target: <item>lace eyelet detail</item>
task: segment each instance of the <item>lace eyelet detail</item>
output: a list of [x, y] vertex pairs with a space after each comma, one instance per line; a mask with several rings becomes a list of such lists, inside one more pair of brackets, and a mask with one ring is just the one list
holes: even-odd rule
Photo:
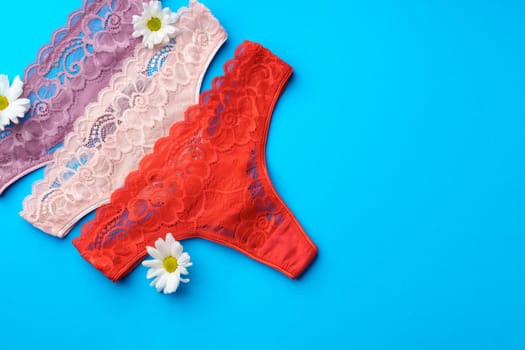
[[112, 14], [110, 15], [109, 15], [107, 20], [106, 23], [106, 27], [110, 33], [114, 34], [120, 32], [122, 23], [122, 18], [117, 14]]
[[204, 47], [208, 46], [209, 42], [209, 37], [206, 33], [201, 31], [202, 32], [197, 33], [196, 36], [196, 43], [201, 46]]

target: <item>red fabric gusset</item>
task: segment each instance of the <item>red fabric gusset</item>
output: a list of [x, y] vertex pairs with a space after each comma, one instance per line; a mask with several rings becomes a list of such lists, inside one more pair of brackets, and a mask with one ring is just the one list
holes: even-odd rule
[[80, 237], [73, 241], [82, 256], [111, 279], [117, 281], [132, 270], [147, 254], [145, 247], [170, 232], [179, 240], [199, 237], [231, 247], [296, 279], [311, 263], [317, 254], [317, 249], [275, 190], [268, 175], [265, 159], [266, 142], [272, 111], [292, 72], [291, 67], [259, 44], [246, 41], [238, 47], [234, 58], [224, 65], [224, 76], [215, 79], [211, 90], [201, 94], [199, 105], [190, 107], [185, 114], [185, 120], [172, 126], [169, 136], [161, 139], [155, 144], [154, 152], [142, 160], [137, 171], [128, 175], [124, 187], [113, 193], [110, 203], [97, 211], [95, 219], [84, 226]]

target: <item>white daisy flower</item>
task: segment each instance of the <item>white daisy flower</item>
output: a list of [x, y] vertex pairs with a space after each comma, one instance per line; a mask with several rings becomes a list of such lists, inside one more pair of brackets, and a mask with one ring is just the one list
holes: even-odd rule
[[168, 8], [162, 8], [161, 1], [152, 1], [149, 3], [143, 3], [143, 8], [144, 10], [141, 16], [134, 15], [133, 18], [134, 31], [132, 35], [135, 38], [143, 36], [143, 45], [151, 49], [156, 45], [161, 44], [168, 44], [171, 38], [177, 34], [179, 30], [173, 25], [177, 20], [178, 14], [174, 13]]
[[18, 124], [18, 118], [22, 118], [30, 107], [30, 100], [26, 98], [18, 98], [22, 95], [23, 89], [23, 83], [18, 75], [16, 76], [11, 86], [10, 87], [8, 76], [4, 75], [0, 75], [0, 130], [3, 131], [8, 124], [13, 123]]
[[188, 275], [187, 267], [192, 266], [189, 254], [183, 251], [183, 247], [179, 242], [175, 240], [171, 233], [168, 233], [165, 241], [160, 237], [155, 243], [155, 248], [148, 246], [146, 248], [148, 252], [154, 259], [152, 260], [147, 260], [142, 263], [144, 266], [149, 267], [147, 274], [147, 279], [154, 278], [150, 285], [156, 287], [157, 291], [166, 294], [174, 293], [177, 289], [180, 282], [188, 283], [190, 279], [181, 278], [181, 274]]

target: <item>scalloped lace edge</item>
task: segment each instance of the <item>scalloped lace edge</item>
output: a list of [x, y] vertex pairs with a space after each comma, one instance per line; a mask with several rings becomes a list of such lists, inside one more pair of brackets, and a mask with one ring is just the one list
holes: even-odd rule
[[72, 21], [79, 15], [83, 15], [88, 12], [90, 6], [97, 5], [94, 9], [99, 9], [104, 3], [104, 1], [97, 2], [96, 0], [90, 4], [88, 3], [92, 0], [83, 0], [82, 6], [81, 8], [70, 13], [66, 21], [66, 25], [59, 28], [54, 31], [52, 35], [49, 43], [45, 44], [38, 50], [37, 57], [36, 61], [32, 63], [25, 69], [24, 76], [24, 84], [28, 79], [28, 73], [34, 69], [38, 69], [43, 63], [41, 58], [45, 51], [53, 48], [55, 42], [58, 35], [65, 31], [70, 32], [72, 28], [81, 23], [81, 21], [78, 21], [72, 25]]

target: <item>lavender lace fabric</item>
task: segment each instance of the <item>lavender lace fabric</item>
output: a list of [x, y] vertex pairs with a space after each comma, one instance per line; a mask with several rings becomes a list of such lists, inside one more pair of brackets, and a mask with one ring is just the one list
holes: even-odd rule
[[68, 132], [72, 129], [74, 121], [82, 114], [86, 105], [91, 102], [95, 101], [100, 90], [108, 85], [111, 76], [121, 70], [123, 60], [133, 53], [135, 46], [140, 40], [132, 38], [133, 27], [132, 16], [141, 12], [143, 0], [84, 0], [82, 8], [69, 16], [68, 24], [54, 33], [50, 44], [42, 48], [39, 52], [37, 62], [29, 66], [25, 72], [24, 96], [31, 101], [30, 109], [18, 125], [9, 125], [0, 135], [0, 194], [11, 184], [26, 174], [48, 163], [52, 158], [52, 153], [59, 146]]

